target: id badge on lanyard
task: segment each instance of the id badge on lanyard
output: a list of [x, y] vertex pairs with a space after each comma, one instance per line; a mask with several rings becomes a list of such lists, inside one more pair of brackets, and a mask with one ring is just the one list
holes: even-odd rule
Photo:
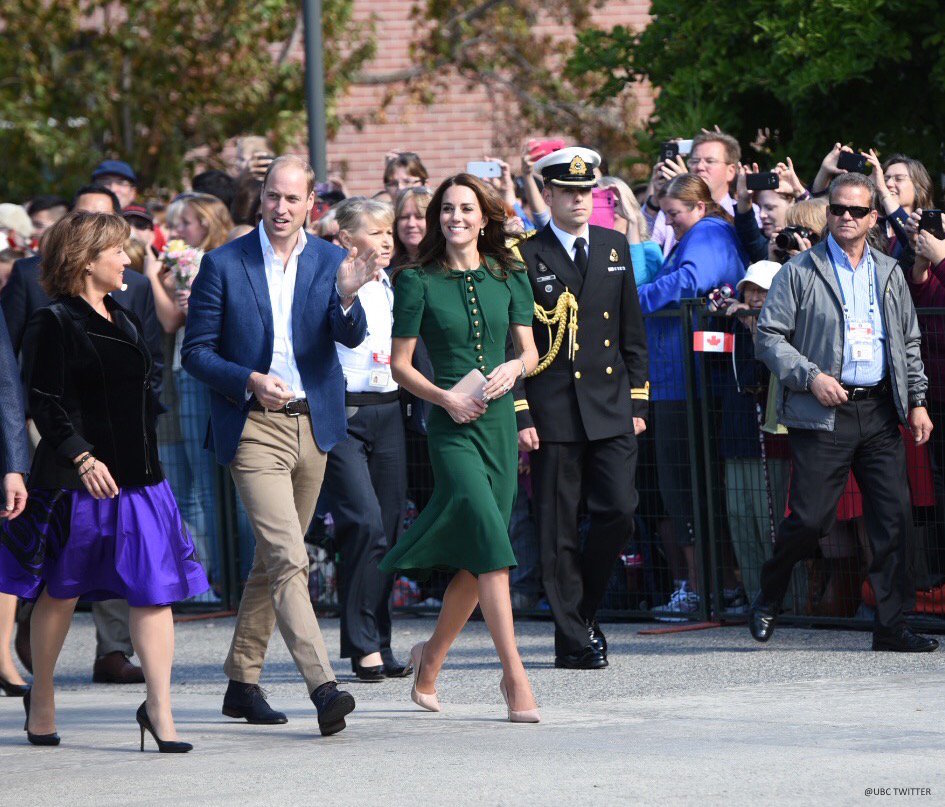
[[862, 362], [869, 363], [874, 361], [875, 328], [873, 322], [873, 318], [875, 302], [874, 293], [874, 269], [871, 262], [867, 262], [869, 293], [869, 310], [868, 319], [857, 319], [851, 318], [837, 268], [831, 255], [831, 263], [834, 269], [840, 291], [844, 318], [847, 336], [851, 349], [851, 358], [853, 362]]
[[390, 367], [391, 357], [390, 353], [382, 351], [372, 351], [371, 356], [371, 367], [369, 383], [372, 388], [382, 389], [388, 386], [390, 379]]

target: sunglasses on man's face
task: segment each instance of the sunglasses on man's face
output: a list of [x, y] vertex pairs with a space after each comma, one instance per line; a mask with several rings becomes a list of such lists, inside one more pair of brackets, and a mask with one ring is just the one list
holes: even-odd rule
[[872, 207], [862, 206], [852, 206], [832, 203], [828, 205], [829, 212], [836, 217], [842, 217], [845, 213], [849, 212], [852, 218], [857, 219], [861, 219], [865, 217], [872, 211]]

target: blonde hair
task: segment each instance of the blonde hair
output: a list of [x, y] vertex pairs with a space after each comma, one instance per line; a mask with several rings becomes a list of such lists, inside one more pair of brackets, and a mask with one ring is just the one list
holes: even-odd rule
[[131, 232], [130, 225], [120, 215], [80, 211], [76, 211], [68, 214], [50, 227], [44, 234], [41, 245], [40, 284], [50, 297], [76, 296], [85, 288], [84, 277], [88, 265], [94, 261], [107, 249], [124, 245]]
[[827, 223], [826, 218], [827, 200], [823, 197], [797, 202], [786, 210], [786, 225], [804, 227], [818, 234], [823, 233]]
[[216, 197], [209, 194], [195, 193], [187, 193], [177, 197], [168, 205], [165, 216], [165, 221], [169, 227], [176, 227], [185, 209], [189, 208], [207, 232], [202, 242], [196, 246], [205, 252], [226, 244], [228, 236], [234, 225], [226, 205]]
[[124, 244], [124, 249], [130, 260], [129, 268], [143, 274], [145, 262], [147, 246], [139, 240], [133, 237], [129, 237]]
[[611, 188], [616, 190], [622, 206], [628, 207], [637, 215], [640, 239], [643, 241], [649, 240], [651, 236], [650, 231], [645, 218], [642, 214], [638, 200], [632, 190], [626, 182], [618, 177], [608, 176], [603, 176], [597, 184], [602, 188]]

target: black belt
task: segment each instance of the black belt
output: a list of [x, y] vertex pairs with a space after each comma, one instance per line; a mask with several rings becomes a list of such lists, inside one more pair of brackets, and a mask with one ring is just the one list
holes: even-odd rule
[[381, 393], [369, 392], [346, 392], [345, 397], [345, 406], [365, 406], [385, 404], [395, 402], [400, 400], [400, 390], [393, 390], [393, 391]]
[[273, 413], [284, 414], [291, 417], [298, 417], [304, 414], [309, 414], [310, 408], [307, 399], [297, 399], [289, 401], [281, 408], [268, 410], [254, 397], [251, 402], [251, 410], [256, 411], [267, 411]]
[[852, 386], [841, 383], [842, 388], [847, 392], [849, 401], [872, 399], [883, 397], [889, 393], [890, 388], [887, 381], [884, 380], [873, 386]]

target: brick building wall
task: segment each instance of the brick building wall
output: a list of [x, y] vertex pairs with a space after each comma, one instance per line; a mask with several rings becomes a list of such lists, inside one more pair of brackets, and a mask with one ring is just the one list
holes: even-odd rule
[[[415, 151], [420, 154], [431, 176], [431, 185], [464, 168], [468, 160], [481, 159], [484, 154], [494, 154], [509, 160], [517, 171], [517, 147], [510, 143], [504, 124], [508, 110], [498, 109], [484, 87], [471, 89], [458, 77], [456, 83], [429, 105], [414, 104], [397, 97], [385, 110], [382, 121], [366, 123], [362, 128], [345, 124], [328, 146], [329, 169], [343, 174], [351, 194], [372, 194], [382, 188], [383, 155], [391, 149]], [[379, 54], [365, 71], [372, 74], [386, 73], [410, 67], [408, 48], [414, 28], [409, 12], [417, 0], [355, 0], [355, 18], [361, 20], [375, 19]], [[648, 20], [649, 0], [611, 0], [594, 17], [601, 28], [621, 24], [642, 28]], [[352, 88], [340, 105], [340, 114], [357, 119], [369, 119], [377, 110], [386, 91], [384, 87], [358, 86]], [[636, 112], [642, 120], [652, 111], [652, 99], [646, 87], [636, 92]], [[553, 133], [535, 132], [535, 136]]]

